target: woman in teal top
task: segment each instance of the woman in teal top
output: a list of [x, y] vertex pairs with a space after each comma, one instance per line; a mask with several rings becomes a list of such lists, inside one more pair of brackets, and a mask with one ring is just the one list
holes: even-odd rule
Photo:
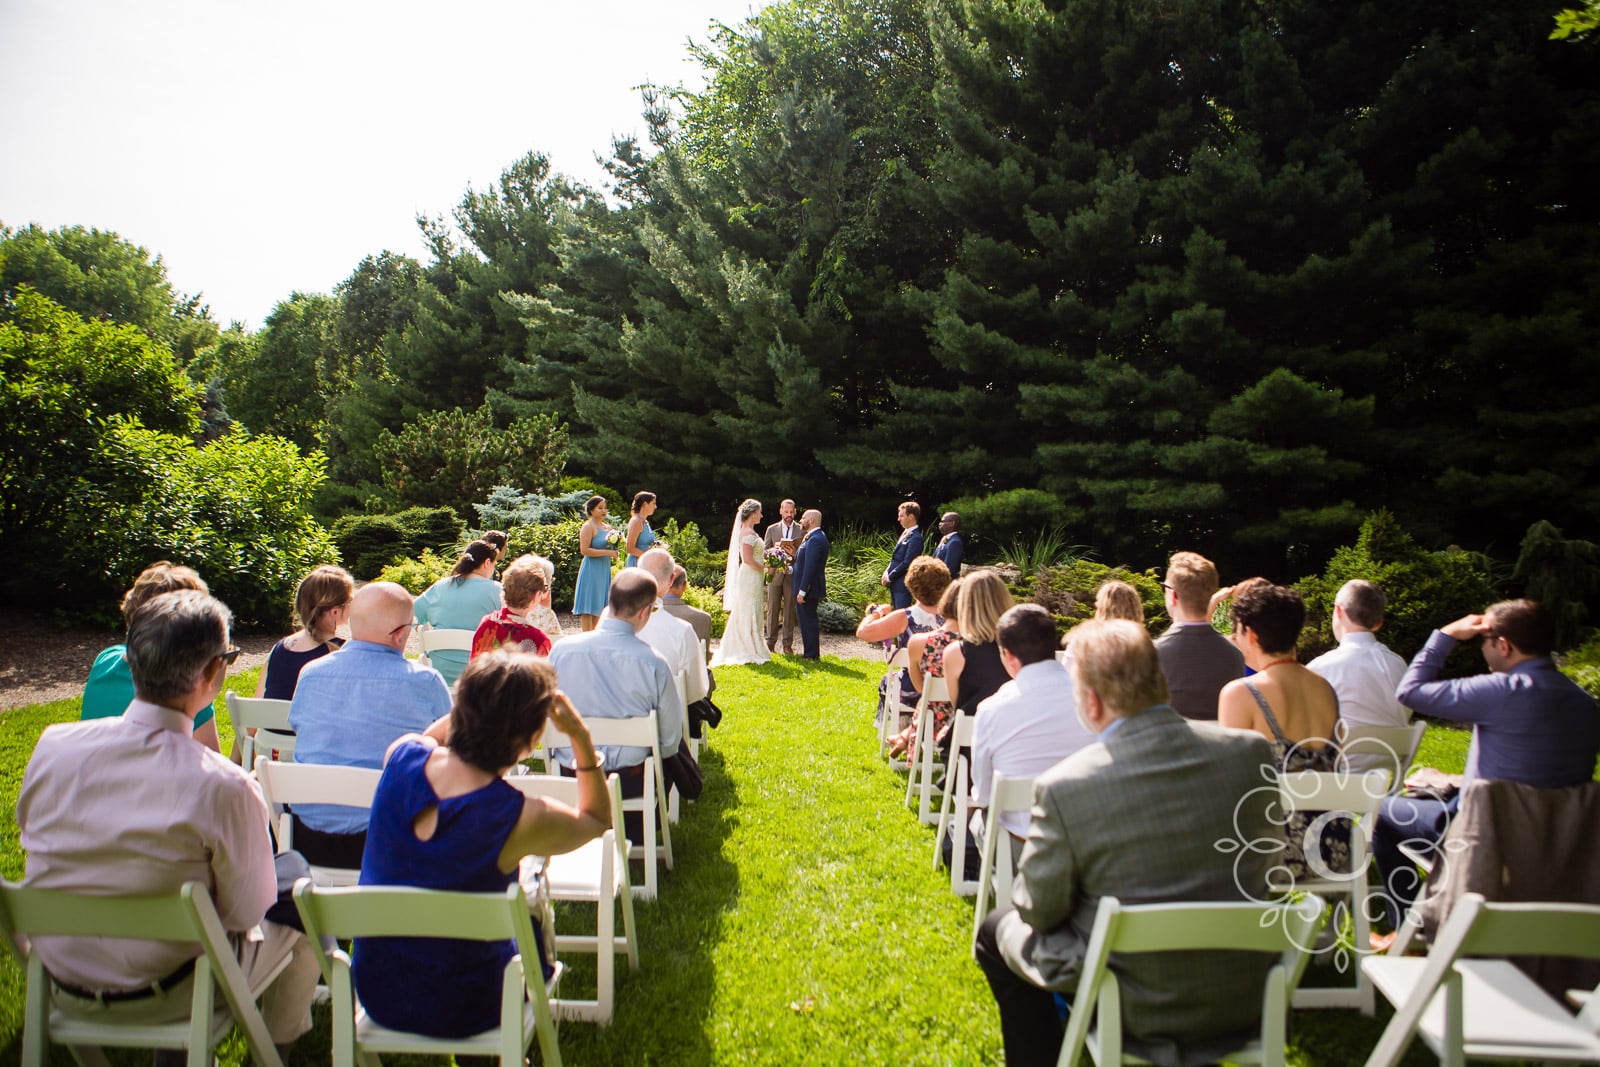
[[585, 503], [585, 510], [588, 516], [579, 533], [579, 548], [582, 559], [576, 581], [573, 614], [578, 616], [582, 632], [593, 631], [608, 603], [612, 563], [618, 554], [615, 544], [616, 532], [606, 524], [608, 504], [603, 496], [594, 495]]
[[[416, 599], [414, 613], [418, 624], [430, 624], [437, 629], [460, 629], [473, 632], [485, 615], [499, 611], [503, 604], [501, 587], [492, 577], [497, 556], [496, 548], [491, 543], [480, 540], [469, 543], [456, 563], [451, 575], [441, 579]], [[430, 653], [430, 661], [448, 684], [453, 684], [466, 665], [470, 654], [466, 651], [440, 650]]]
[[[86, 684], [82, 700], [81, 719], [120, 716], [135, 697], [131, 672], [127, 662], [125, 643], [103, 649], [96, 657]], [[174, 565], [167, 561], [158, 561], [145, 569], [124, 596], [120, 606], [125, 622], [147, 601], [163, 593], [188, 589], [209, 592], [206, 584], [192, 568]], [[215, 707], [207, 704], [195, 717], [192, 736], [214, 750], [221, 751], [215, 720]]]
[[636, 565], [639, 557], [657, 540], [648, 520], [657, 508], [656, 495], [646, 490], [636, 493], [632, 503], [632, 516], [626, 529], [626, 551], [627, 555], [624, 566], [629, 567]]

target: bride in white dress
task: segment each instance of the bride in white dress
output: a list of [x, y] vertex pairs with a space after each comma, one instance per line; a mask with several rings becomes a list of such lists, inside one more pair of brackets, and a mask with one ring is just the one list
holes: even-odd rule
[[762, 538], [754, 529], [763, 516], [760, 501], [748, 498], [739, 506], [730, 539], [722, 602], [729, 615], [719, 649], [711, 661], [711, 666], [768, 663], [770, 656], [762, 636], [764, 553]]

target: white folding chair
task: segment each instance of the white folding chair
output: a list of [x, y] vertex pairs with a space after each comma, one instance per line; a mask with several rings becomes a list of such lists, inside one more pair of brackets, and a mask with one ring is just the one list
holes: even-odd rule
[[241, 754], [241, 765], [247, 770], [254, 767], [258, 753], [275, 760], [288, 760], [293, 758], [296, 738], [289, 725], [290, 700], [244, 697], [231, 691], [226, 693], [225, 704], [237, 746]]
[[[418, 630], [418, 638], [420, 653], [418, 663], [427, 666], [432, 666], [431, 653], [443, 650], [456, 651], [470, 654], [475, 630], [428, 627]], [[454, 682], [449, 687], [454, 693]]]
[[[1340, 773], [1290, 772], [1279, 778], [1280, 802], [1286, 814], [1302, 810], [1328, 813], [1314, 821], [1304, 844], [1308, 862], [1314, 854], [1321, 862], [1315, 839], [1326, 820], [1340, 816], [1352, 819], [1349, 872], [1316, 872], [1296, 879], [1294, 889], [1341, 897], [1330, 918], [1342, 938], [1343, 913], [1349, 913], [1353, 941], [1343, 944], [1343, 957], [1353, 961], [1368, 950], [1371, 918], [1370, 902], [1379, 896], [1368, 880], [1368, 844], [1381, 802], [1388, 793], [1389, 772], [1377, 769], [1358, 777]], [[1371, 981], [1357, 968], [1355, 987], [1301, 987], [1294, 992], [1293, 1008], [1356, 1008], [1370, 1016], [1375, 1005]]]
[[[664, 774], [657, 727], [657, 710], [653, 709], [647, 715], [624, 718], [605, 718], [592, 715], [585, 718], [594, 746], [598, 748], [605, 746], [647, 747], [651, 752], [644, 765], [643, 796], [622, 801], [623, 811], [640, 813], [643, 824], [643, 844], [639, 857], [644, 863], [644, 886], [633, 886], [634, 894], [648, 900], [656, 898], [658, 886], [657, 862], [662, 862], [669, 871], [673, 868], [673, 857]], [[540, 742], [548, 767], [552, 761], [547, 756], [552, 749], [572, 747], [568, 738], [547, 724]]]
[[[238, 1022], [256, 1064], [281, 1067], [281, 1062], [255, 1001], [290, 961], [288, 956], [251, 986], [237, 959], [205, 885], [192, 881], [167, 894], [147, 896], [91, 896], [54, 889], [34, 889], [0, 881], [0, 938], [22, 963], [26, 974], [21, 1062], [26, 1067], [43, 1067], [50, 1043], [67, 1046], [78, 1064], [106, 1063], [101, 1047], [170, 1048], [187, 1049], [189, 1067], [208, 1067], [213, 1061], [213, 1051]], [[17, 937], [66, 936], [126, 938], [131, 935], [148, 940], [198, 942], [203, 950], [195, 962], [189, 1018], [157, 1023], [99, 1019], [71, 1014], [52, 1004], [56, 986], [36, 953], [22, 953]], [[215, 995], [220, 987], [224, 1004], [218, 1006]]]
[[[614, 1014], [615, 954], [619, 951], [626, 953], [630, 971], [638, 971], [639, 961], [628, 860], [629, 845], [622, 831], [622, 806], [620, 782], [614, 773], [607, 778], [611, 824], [603, 836], [574, 851], [550, 858], [525, 857], [520, 876], [525, 892], [531, 890], [536, 879], [544, 877], [551, 900], [593, 904], [596, 909], [596, 935], [556, 935], [557, 950], [591, 952], [597, 955], [595, 1000], [559, 999], [553, 1003], [558, 1018], [609, 1024]], [[525, 775], [506, 779], [526, 795], [550, 798], [577, 807], [579, 790], [577, 779], [551, 775]], [[622, 935], [615, 935], [615, 909], [620, 899], [622, 914]]]
[[1591, 995], [1576, 1017], [1507, 959], [1468, 957], [1547, 956], [1600, 958], [1600, 906], [1550, 903], [1489, 903], [1478, 893], [1466, 893], [1456, 902], [1426, 957], [1367, 957], [1361, 968], [1397, 1010], [1367, 1060], [1367, 1067], [1389, 1067], [1399, 1062], [1418, 1033], [1446, 1067], [1459, 1067], [1468, 1059], [1524, 1059], [1548, 1062], [1600, 1062], [1600, 995]]
[[[990, 895], [994, 897], [994, 910], [1002, 911], [1011, 909], [1011, 890], [1015, 875], [1010, 845], [1010, 835], [1000, 821], [1000, 814], [1008, 812], [1031, 813], [1034, 781], [1032, 777], [1007, 778], [997, 770], [993, 776], [989, 804], [985, 818], [979, 879], [977, 884], [973, 928], [974, 940], [990, 909]], [[960, 860], [953, 855], [953, 865]]]
[[[370, 809], [381, 772], [377, 769], [318, 764], [305, 764], [270, 760], [259, 755], [254, 768], [270, 810], [278, 812], [277, 837], [279, 852], [293, 849], [293, 817], [287, 808], [295, 804], [331, 804]], [[359, 879], [360, 869], [311, 865], [313, 879], [320, 885], [354, 885]]]
[[1390, 795], [1398, 793], [1403, 787], [1426, 729], [1426, 722], [1419, 720], [1404, 727], [1385, 727], [1352, 725], [1346, 726], [1341, 719], [1339, 729], [1341, 733], [1339, 769], [1354, 774], [1380, 769], [1390, 771]]
[[[358, 1062], [376, 1067], [379, 1053], [499, 1055], [501, 1067], [520, 1067], [535, 1035], [539, 1040], [543, 1064], [559, 1066], [561, 1059], [549, 997], [563, 970], [559, 962], [549, 983], [543, 981], [527, 902], [520, 885], [511, 885], [503, 894], [454, 892], [407, 887], [368, 886], [320, 887], [303, 878], [294, 887], [295, 902], [330, 994], [334, 1067], [353, 1067]], [[422, 937], [483, 941], [514, 940], [518, 950], [503, 970], [499, 1025], [468, 1038], [437, 1038], [379, 1026], [356, 1001], [350, 957], [342, 949], [324, 949], [323, 938]]]
[[1221, 1058], [1227, 1062], [1281, 1067], [1285, 1064], [1288, 1004], [1307, 962], [1307, 951], [1325, 914], [1325, 903], [1312, 893], [1300, 901], [1278, 904], [1251, 902], [1166, 903], [1123, 907], [1116, 897], [1101, 897], [1058, 1061], [1058, 1067], [1075, 1067], [1086, 1048], [1095, 1064], [1145, 1063], [1123, 1052], [1120, 983], [1108, 965], [1110, 954], [1206, 950], [1241, 950], [1280, 954], [1263, 985], [1260, 1038]]
[[933, 784], [939, 765], [938, 750], [935, 740], [934, 717], [928, 709], [931, 702], [948, 702], [948, 687], [943, 677], [927, 677], [915, 712], [917, 728], [908, 757], [909, 772], [906, 792], [905, 803], [914, 807], [920, 824], [931, 824], [940, 820], [932, 808]]
[[[903, 706], [900, 697], [901, 690], [898, 685], [891, 682], [888, 688], [885, 708], [878, 724], [878, 731], [880, 746], [880, 755], [887, 756], [891, 738], [899, 733], [899, 714]], [[909, 652], [904, 646], [895, 651], [886, 664], [886, 675], [892, 675], [909, 665]], [[906, 763], [890, 758], [891, 766], [901, 770]]]
[[933, 851], [933, 866], [936, 871], [942, 857], [942, 842], [948, 829], [952, 836], [951, 890], [960, 897], [976, 893], [978, 883], [964, 878], [965, 853], [970, 832], [970, 757], [961, 754], [963, 749], [971, 749], [974, 715], [959, 711], [953, 720], [950, 750], [955, 761], [955, 771], [952, 775], [948, 769]]

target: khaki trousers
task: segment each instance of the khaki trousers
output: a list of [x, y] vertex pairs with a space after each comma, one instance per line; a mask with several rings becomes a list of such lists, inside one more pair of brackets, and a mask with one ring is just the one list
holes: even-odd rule
[[781, 623], [783, 650], [787, 654], [792, 654], [796, 624], [796, 607], [793, 595], [793, 580], [791, 572], [773, 576], [766, 589], [766, 643], [770, 651], [775, 649]]

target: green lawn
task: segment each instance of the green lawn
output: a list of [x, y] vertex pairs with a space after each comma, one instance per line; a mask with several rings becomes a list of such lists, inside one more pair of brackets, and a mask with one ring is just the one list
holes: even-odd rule
[[[568, 1022], [560, 1030], [567, 1063], [744, 1064], [834, 1063], [995, 1064], [1002, 1062], [998, 1020], [982, 976], [970, 956], [971, 903], [949, 893], [947, 875], [930, 869], [933, 828], [920, 826], [900, 803], [904, 780], [876, 758], [871, 713], [879, 664], [831, 659], [803, 666], [799, 659], [718, 671], [718, 701], [728, 714], [704, 757], [706, 789], [673, 830], [678, 867], [664, 877], [660, 900], [637, 905], [643, 969], [636, 975], [619, 968], [618, 1015], [609, 1029]], [[0, 872], [17, 879], [23, 868], [14, 819], [15, 797], [31, 747], [45, 724], [77, 718], [76, 700], [6, 712], [0, 736]], [[1293, 1063], [1334, 1067], [1365, 1058], [1388, 1012], [1374, 1020], [1344, 1011], [1298, 1012], [1293, 1018]], [[8, 960], [0, 968], [0, 1063], [16, 1063], [20, 1052], [20, 970]], [[1432, 728], [1424, 741], [1423, 762], [1458, 772], [1465, 758], [1465, 733]], [[296, 1062], [327, 1063], [327, 1011], [319, 1009], [316, 1029], [298, 1045]], [[593, 965], [571, 954], [573, 996], [586, 996]], [[559, 913], [563, 928], [582, 929], [591, 910]], [[254, 688], [255, 672], [244, 672], [229, 684], [246, 692]], [[235, 1037], [222, 1062], [240, 1063], [243, 1048]], [[113, 1055], [115, 1063], [146, 1064], [149, 1056]], [[1413, 1048], [1411, 1062], [1430, 1063], [1431, 1055]], [[53, 1063], [71, 1062], [59, 1049]]]

